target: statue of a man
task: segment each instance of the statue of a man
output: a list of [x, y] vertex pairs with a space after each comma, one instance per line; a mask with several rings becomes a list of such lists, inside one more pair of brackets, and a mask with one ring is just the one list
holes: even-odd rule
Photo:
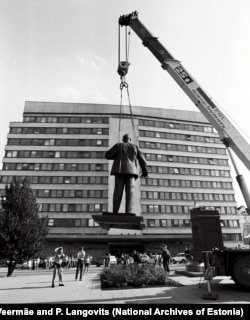
[[147, 177], [148, 175], [147, 164], [142, 152], [137, 145], [131, 143], [131, 138], [129, 134], [124, 134], [122, 141], [124, 142], [115, 144], [114, 146], [105, 153], [105, 158], [109, 160], [114, 160], [111, 172], [111, 175], [115, 175], [115, 184], [113, 198], [113, 213], [118, 213], [120, 206], [122, 198], [124, 187], [125, 189], [126, 198], [125, 205], [125, 213], [132, 213], [134, 204], [134, 191], [135, 181], [138, 177], [138, 167], [137, 162], [139, 163], [142, 173], [141, 177]]

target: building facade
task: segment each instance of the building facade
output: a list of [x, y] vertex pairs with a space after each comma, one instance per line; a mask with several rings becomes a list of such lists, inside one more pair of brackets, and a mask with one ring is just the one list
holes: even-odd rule
[[[226, 150], [217, 133], [200, 112], [174, 110], [140, 107], [133, 107], [133, 112], [126, 106], [107, 105], [89, 104], [34, 102], [26, 102], [23, 115], [23, 122], [11, 122], [0, 179], [0, 188], [3, 197], [5, 185], [10, 183], [14, 176], [26, 177], [30, 179], [32, 188], [36, 195], [40, 215], [49, 215], [49, 229], [44, 256], [53, 253], [54, 248], [61, 244], [67, 253], [74, 255], [81, 245], [94, 257], [110, 252], [117, 254], [121, 252], [127, 253], [135, 249], [148, 252], [160, 252], [159, 248], [162, 243], [167, 243], [173, 254], [192, 246], [192, 239], [189, 210], [196, 205], [220, 211], [224, 245], [228, 247], [236, 247], [242, 239], [229, 162]], [[147, 160], [149, 171], [149, 178], [139, 178], [136, 183], [136, 215], [143, 217], [145, 227], [140, 231], [117, 229], [104, 230], [94, 221], [92, 215], [97, 215], [112, 210], [114, 179], [110, 174], [112, 162], [105, 159], [104, 154], [113, 144], [120, 142], [123, 134], [130, 132], [134, 143], [139, 145]], [[124, 211], [124, 202], [120, 212]]]

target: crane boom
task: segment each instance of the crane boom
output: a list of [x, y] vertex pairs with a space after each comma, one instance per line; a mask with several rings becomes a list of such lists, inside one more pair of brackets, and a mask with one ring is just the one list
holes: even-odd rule
[[241, 135], [238, 131], [216, 104], [200, 86], [178, 60], [173, 57], [159, 41], [158, 38], [152, 36], [152, 35], [140, 21], [138, 18], [138, 14], [136, 11], [130, 14], [121, 16], [119, 19], [120, 26], [130, 26], [142, 41], [143, 45], [146, 46], [159, 61], [163, 69], [167, 71], [193, 102], [196, 106], [218, 132], [223, 142], [228, 146], [230, 146], [235, 153], [248, 169], [250, 171], [250, 146], [246, 140]]

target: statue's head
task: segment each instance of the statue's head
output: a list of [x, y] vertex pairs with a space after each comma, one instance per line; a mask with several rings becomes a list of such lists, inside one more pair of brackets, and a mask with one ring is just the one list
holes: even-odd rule
[[129, 134], [124, 134], [123, 137], [122, 141], [125, 142], [130, 142], [131, 140], [131, 138]]

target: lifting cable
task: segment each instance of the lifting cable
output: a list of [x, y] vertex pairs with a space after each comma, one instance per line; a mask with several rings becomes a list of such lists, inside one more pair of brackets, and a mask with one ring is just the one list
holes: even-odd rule
[[[134, 139], [134, 143], [137, 144], [137, 137], [136, 135], [134, 121], [132, 109], [129, 93], [128, 84], [126, 81], [125, 77], [128, 71], [128, 68], [130, 64], [128, 61], [129, 52], [130, 40], [130, 29], [128, 33], [127, 30], [127, 26], [125, 26], [125, 53], [126, 59], [125, 61], [121, 61], [121, 46], [120, 31], [121, 27], [122, 26], [118, 25], [119, 30], [118, 31], [118, 69], [117, 71], [120, 76], [121, 81], [120, 86], [121, 95], [120, 98], [120, 107], [119, 124], [118, 137], [118, 141], [120, 141], [121, 137], [120, 138], [121, 129], [122, 111], [123, 101], [122, 103], [123, 97], [123, 89], [126, 88], [131, 118], [132, 127], [133, 131]], [[127, 36], [127, 35], [129, 35], [129, 40]]]

